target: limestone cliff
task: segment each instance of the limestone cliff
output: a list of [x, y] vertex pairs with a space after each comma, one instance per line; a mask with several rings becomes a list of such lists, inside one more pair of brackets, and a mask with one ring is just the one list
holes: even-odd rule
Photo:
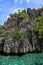
[[[21, 14], [21, 12], [19, 12], [19, 14], [15, 13], [10, 15], [10, 18], [8, 18], [7, 22], [4, 23], [4, 25], [2, 26], [2, 28], [0, 28], [0, 53], [5, 53], [5, 54], [14, 54], [15, 53], [17, 54], [17, 53], [27, 53], [27, 52], [42, 52], [43, 51], [43, 45], [42, 45], [42, 42], [41, 39], [39, 38], [39, 31], [38, 30], [34, 31], [35, 28], [36, 28], [36, 22], [38, 21], [35, 18], [39, 17], [39, 16], [43, 16], [43, 13], [42, 12], [43, 12], [43, 8], [37, 10], [36, 9], [31, 9], [29, 8], [27, 9], [27, 12], [24, 10], [22, 11], [23, 13]], [[23, 14], [23, 15], [22, 15]]]

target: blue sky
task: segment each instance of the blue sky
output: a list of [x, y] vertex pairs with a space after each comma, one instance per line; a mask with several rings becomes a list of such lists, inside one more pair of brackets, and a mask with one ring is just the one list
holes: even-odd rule
[[6, 21], [10, 14], [16, 12], [18, 11], [16, 10], [19, 10], [20, 8], [20, 10], [28, 8], [38, 8], [42, 6], [43, 6], [43, 0], [0, 0], [0, 25], [3, 25], [4, 21]]

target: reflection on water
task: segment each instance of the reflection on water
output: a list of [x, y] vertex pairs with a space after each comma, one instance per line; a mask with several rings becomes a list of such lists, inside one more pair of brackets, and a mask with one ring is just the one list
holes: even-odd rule
[[43, 65], [43, 53], [37, 53], [39, 54], [34, 53], [30, 53], [22, 56], [1, 56], [0, 54], [0, 65]]

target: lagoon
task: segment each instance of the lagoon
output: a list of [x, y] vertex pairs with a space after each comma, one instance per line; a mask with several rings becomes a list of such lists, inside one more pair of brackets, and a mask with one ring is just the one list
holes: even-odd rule
[[0, 65], [43, 65], [43, 53], [30, 53], [20, 56], [4, 56], [0, 55]]

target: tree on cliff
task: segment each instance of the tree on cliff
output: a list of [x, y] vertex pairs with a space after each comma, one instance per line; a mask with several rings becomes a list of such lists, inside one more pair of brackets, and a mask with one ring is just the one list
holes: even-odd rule
[[33, 30], [38, 31], [39, 31], [39, 37], [42, 41], [43, 44], [43, 16], [39, 17], [34, 19], [37, 21], [36, 24], [36, 28]]
[[28, 18], [28, 15], [23, 11], [20, 12], [19, 10], [18, 14], [19, 18], [25, 19], [23, 18]]

